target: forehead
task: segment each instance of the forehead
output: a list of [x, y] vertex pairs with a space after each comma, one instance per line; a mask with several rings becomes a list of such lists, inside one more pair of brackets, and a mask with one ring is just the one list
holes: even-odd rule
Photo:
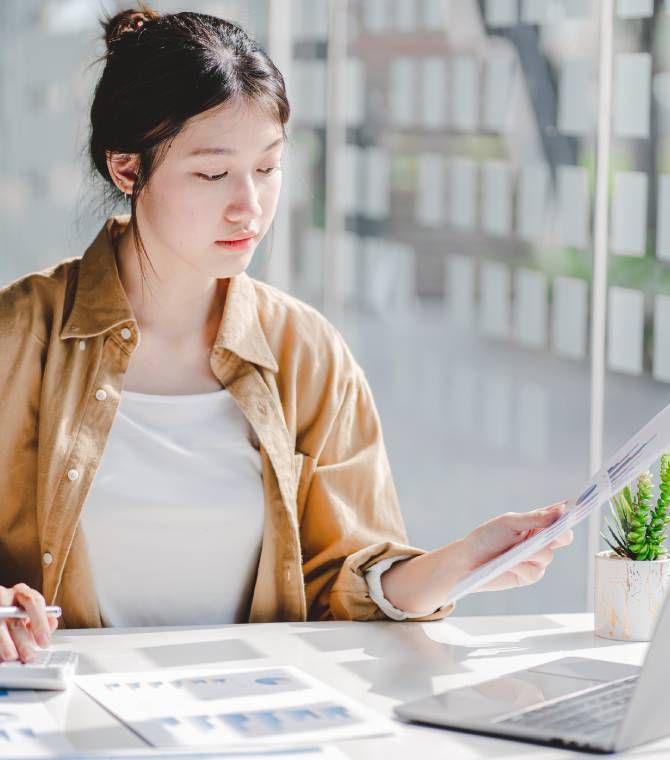
[[179, 134], [174, 143], [174, 147], [183, 157], [200, 148], [228, 148], [240, 153], [259, 153], [277, 139], [283, 137], [281, 125], [267, 110], [255, 104], [241, 101], [220, 106], [193, 117]]

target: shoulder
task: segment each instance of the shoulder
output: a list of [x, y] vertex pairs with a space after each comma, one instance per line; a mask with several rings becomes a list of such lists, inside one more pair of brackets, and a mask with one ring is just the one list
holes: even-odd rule
[[23, 276], [0, 288], [0, 337], [7, 338], [24, 336], [29, 333], [43, 342], [47, 342], [55, 318], [62, 313], [69, 287], [78, 268], [80, 257], [71, 257], [52, 266]]
[[327, 375], [332, 379], [345, 382], [362, 372], [340, 331], [317, 309], [296, 297], [259, 280], [250, 278], [254, 286], [260, 323], [280, 367], [280, 372], [301, 372], [305, 378], [316, 374]]

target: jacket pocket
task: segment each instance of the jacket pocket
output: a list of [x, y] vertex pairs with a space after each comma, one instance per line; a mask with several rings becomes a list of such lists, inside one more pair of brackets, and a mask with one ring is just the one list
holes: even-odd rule
[[294, 452], [294, 480], [296, 492], [296, 502], [297, 518], [298, 524], [300, 524], [306, 503], [307, 496], [312, 476], [316, 468], [316, 460], [308, 455], [298, 452]]

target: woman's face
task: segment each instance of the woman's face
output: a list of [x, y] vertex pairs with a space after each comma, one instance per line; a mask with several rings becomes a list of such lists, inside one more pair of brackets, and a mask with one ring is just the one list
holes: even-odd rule
[[[153, 262], [160, 263], [158, 270], [178, 269], [185, 265], [209, 277], [226, 278], [238, 274], [247, 268], [257, 245], [270, 227], [276, 211], [281, 185], [281, 160], [284, 144], [281, 126], [275, 119], [253, 104], [240, 102], [214, 109], [191, 119], [175, 139], [138, 200], [137, 217], [141, 234]], [[251, 236], [252, 240], [242, 246], [228, 246], [216, 242]], [[151, 256], [154, 249], [160, 256]]]

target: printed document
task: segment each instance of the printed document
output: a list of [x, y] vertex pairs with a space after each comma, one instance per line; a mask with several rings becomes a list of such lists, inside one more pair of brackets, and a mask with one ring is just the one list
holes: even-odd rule
[[[85, 760], [347, 760], [347, 756], [334, 746], [305, 746], [288, 748], [251, 750], [247, 749], [241, 752], [233, 750], [209, 749], [200, 749], [192, 751], [181, 749], [166, 749], [158, 750], [151, 747], [144, 750], [121, 750], [102, 752], [86, 752]], [[59, 756], [59, 760], [83, 760], [81, 752], [76, 754]]]
[[60, 756], [74, 750], [59, 728], [56, 721], [43, 704], [41, 704], [35, 692], [30, 690], [8, 690], [0, 688], [0, 758], [35, 757], [49, 757]]
[[396, 729], [390, 720], [323, 684], [297, 668], [284, 666], [249, 669], [201, 668], [155, 670], [135, 673], [86, 675], [75, 678], [79, 686], [151, 745], [158, 748], [212, 746], [289, 746], [395, 733]]
[[585, 519], [596, 509], [615, 495], [628, 483], [650, 467], [670, 446], [670, 404], [660, 412], [635, 435], [583, 486], [579, 496], [568, 501], [565, 513], [553, 524], [467, 575], [452, 588], [446, 602], [455, 602], [489, 582], [546, 546], [568, 529]]

